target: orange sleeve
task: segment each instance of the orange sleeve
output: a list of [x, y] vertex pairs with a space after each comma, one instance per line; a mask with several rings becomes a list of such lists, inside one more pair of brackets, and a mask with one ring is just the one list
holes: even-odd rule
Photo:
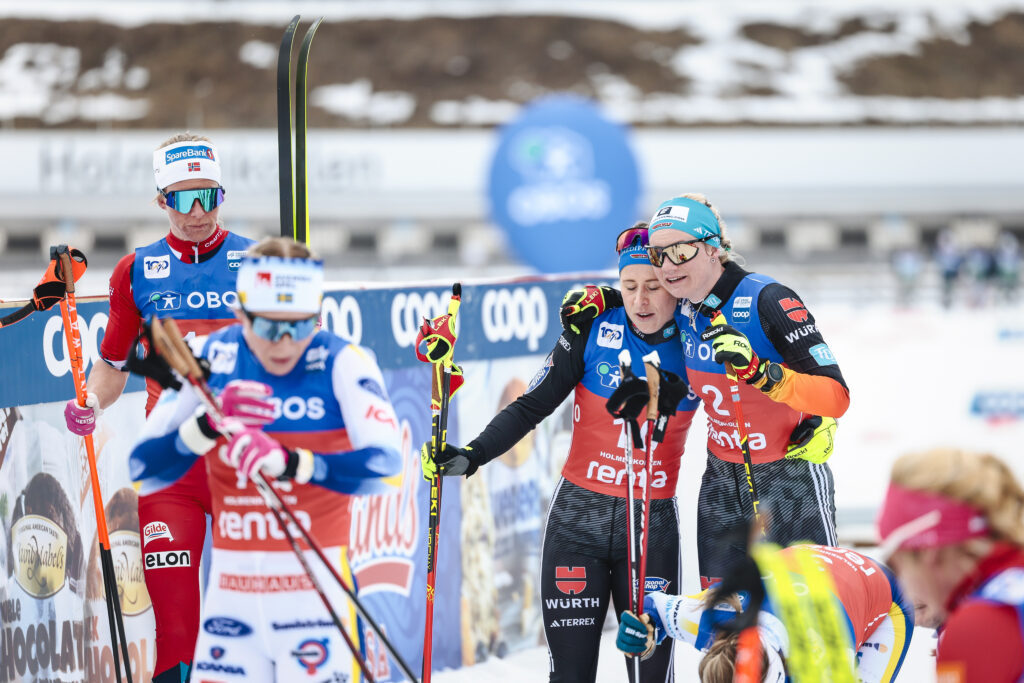
[[825, 417], [840, 418], [849, 407], [849, 390], [833, 378], [825, 376], [800, 373], [788, 368], [783, 368], [783, 379], [774, 386], [766, 395], [773, 400], [787, 405], [795, 410]]

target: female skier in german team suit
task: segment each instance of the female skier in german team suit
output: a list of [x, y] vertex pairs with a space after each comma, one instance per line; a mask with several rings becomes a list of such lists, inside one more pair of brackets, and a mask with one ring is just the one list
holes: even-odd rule
[[[681, 332], [685, 366], [691, 388], [703, 401], [709, 423], [707, 464], [699, 495], [697, 515], [697, 543], [702, 589], [725, 576], [747, 553], [747, 531], [754, 508], [748, 485], [726, 364], [736, 373], [752, 463], [752, 472], [770, 540], [785, 545], [799, 541], [835, 546], [834, 481], [826, 461], [832, 452], [836, 421], [849, 406], [849, 392], [835, 358], [818, 329], [814, 318], [795, 291], [767, 276], [746, 271], [733, 260], [723, 220], [703, 194], [686, 194], [661, 203], [650, 222], [648, 254], [662, 287], [682, 302], [676, 318]], [[617, 305], [617, 293], [606, 287], [599, 292], [569, 292], [563, 310], [566, 325], [577, 325], [597, 312]]]
[[[472, 475], [481, 466], [506, 452], [546, 417], [574, 390], [574, 426], [569, 453], [549, 508], [541, 553], [541, 590], [543, 617], [550, 658], [550, 681], [595, 681], [602, 626], [611, 596], [618, 614], [628, 606], [630, 584], [626, 534], [628, 477], [623, 454], [626, 436], [622, 421], [608, 415], [607, 400], [618, 406], [625, 395], [631, 395], [628, 408], [618, 413], [633, 418], [647, 405], [647, 383], [635, 377], [623, 380], [618, 357], [623, 349], [629, 350], [637, 376], [644, 372], [641, 358], [656, 349], [662, 360], [659, 412], [676, 416], [670, 420], [664, 441], [654, 450], [646, 586], [680, 586], [679, 530], [674, 496], [685, 439], [697, 401], [687, 394], [680, 339], [674, 317], [675, 300], [659, 282], [646, 254], [646, 224], [640, 224], [620, 235], [616, 245], [625, 304], [562, 334], [526, 392], [496, 415], [477, 437], [461, 448], [449, 444], [433, 461], [426, 443], [421, 452], [425, 476], [430, 478], [438, 466], [444, 475]], [[642, 681], [670, 681], [672, 674], [672, 645], [657, 650], [641, 667]], [[639, 500], [644, 453], [636, 448], [634, 466], [638, 476], [634, 493]]]

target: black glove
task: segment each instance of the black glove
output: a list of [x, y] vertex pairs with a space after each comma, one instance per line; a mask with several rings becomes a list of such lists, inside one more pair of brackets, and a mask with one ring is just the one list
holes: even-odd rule
[[440, 469], [442, 476], [471, 476], [476, 472], [480, 464], [477, 459], [478, 454], [469, 446], [462, 448], [446, 444], [436, 458], [431, 457], [431, 441], [423, 443], [420, 450], [421, 464], [421, 470], [425, 481], [431, 481], [436, 471]]
[[615, 418], [635, 421], [646, 409], [649, 399], [649, 392], [646, 380], [631, 374], [623, 377], [619, 385], [606, 402], [606, 409]]
[[684, 380], [676, 374], [659, 368], [660, 379], [658, 401], [658, 414], [669, 416], [675, 415], [679, 404], [689, 392], [689, 388]]
[[[181, 390], [182, 386], [179, 376], [173, 371], [165, 359], [157, 353], [152, 341], [148, 324], [144, 324], [143, 331], [136, 340], [126, 359], [124, 367], [125, 371], [152, 379], [163, 389]], [[148, 353], [142, 342], [147, 337]]]
[[635, 448], [644, 448], [637, 419], [646, 409], [649, 399], [649, 392], [646, 380], [638, 377], [627, 371], [623, 375], [618, 388], [613, 393], [606, 403], [606, 408], [613, 417], [624, 420], [627, 425], [633, 440]]
[[584, 288], [571, 290], [564, 296], [560, 310], [560, 319], [563, 330], [570, 330], [578, 334], [580, 330], [578, 325], [588, 323], [609, 308], [623, 307], [622, 294], [614, 288], [605, 286], [586, 285]]

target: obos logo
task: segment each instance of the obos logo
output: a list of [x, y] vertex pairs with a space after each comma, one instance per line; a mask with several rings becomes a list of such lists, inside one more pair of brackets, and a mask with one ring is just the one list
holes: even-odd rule
[[392, 301], [391, 310], [391, 320], [393, 336], [397, 344], [403, 348], [413, 345], [424, 318], [432, 318], [440, 316], [446, 312], [448, 303], [447, 294], [430, 291], [422, 292], [398, 292]]
[[[62, 318], [58, 314], [47, 319], [43, 333], [43, 357], [48, 370], [54, 377], [60, 377], [70, 372], [70, 362], [67, 356], [64, 340]], [[107, 313], [96, 313], [88, 320], [81, 316], [77, 318], [82, 346], [83, 371], [87, 370], [90, 364], [99, 360], [99, 349], [102, 338], [101, 331], [105, 330], [108, 319]]]
[[548, 318], [547, 301], [540, 287], [518, 287], [511, 290], [504, 288], [490, 289], [484, 294], [482, 303], [483, 329], [486, 339], [491, 342], [507, 342], [514, 338], [518, 340], [527, 342], [527, 348], [531, 351], [537, 351], [539, 341], [547, 332]]
[[610, 363], [601, 361], [596, 368], [602, 386], [614, 389], [618, 387], [621, 381], [621, 372], [619, 367]]
[[155, 292], [149, 296], [149, 302], [155, 304], [158, 311], [164, 311], [179, 310], [182, 298], [180, 293], [171, 291], [164, 292]]
[[360, 306], [354, 297], [347, 295], [338, 299], [328, 296], [324, 297], [321, 313], [321, 320], [324, 328], [333, 332], [341, 338], [356, 344], [361, 343], [363, 325]]

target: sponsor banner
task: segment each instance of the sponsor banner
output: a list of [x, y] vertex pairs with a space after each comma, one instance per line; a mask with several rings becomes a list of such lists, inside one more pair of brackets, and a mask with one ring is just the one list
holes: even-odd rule
[[[596, 275], [587, 277], [547, 279], [540, 278], [495, 284], [464, 285], [460, 312], [458, 354], [460, 360], [491, 359], [548, 352], [560, 332], [559, 305], [566, 290], [583, 282], [608, 283], [607, 277]], [[418, 363], [412, 349], [423, 318], [444, 314], [450, 294], [448, 287], [396, 288], [331, 290], [326, 294], [321, 316], [326, 329], [373, 350], [382, 369], [411, 368]], [[34, 314], [0, 332], [0, 344], [4, 353], [3, 371], [4, 381], [0, 383], [0, 408], [66, 400], [75, 396], [59, 309], [49, 311]], [[89, 297], [77, 302], [86, 374], [99, 359], [99, 350], [107, 324], [107, 300]], [[206, 296], [176, 297], [175, 306], [205, 305]], [[144, 382], [132, 375], [124, 392], [141, 391]], [[0, 315], [10, 307], [20, 307], [21, 302], [0, 305]]]

